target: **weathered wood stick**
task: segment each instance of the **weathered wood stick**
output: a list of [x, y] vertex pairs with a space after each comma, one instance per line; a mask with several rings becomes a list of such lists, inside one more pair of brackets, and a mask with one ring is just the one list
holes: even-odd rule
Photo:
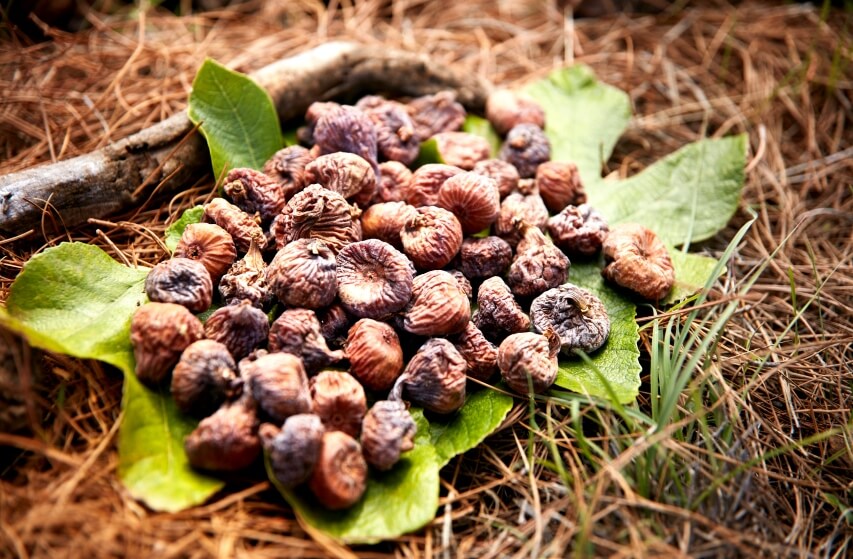
[[[210, 169], [210, 160], [204, 139], [196, 132], [185, 111], [166, 120], [94, 152], [56, 163], [44, 164], [0, 177], [0, 236], [17, 235], [39, 226], [46, 211], [58, 215], [64, 225], [69, 227], [93, 217], [101, 217], [136, 204], [161, 182], [159, 192], [175, 192]], [[348, 42], [332, 42], [271, 64], [250, 75], [270, 93], [282, 122], [302, 116], [311, 102], [354, 97], [368, 92], [404, 96], [423, 95], [445, 89], [455, 89], [459, 101], [470, 109], [481, 110], [491, 87], [489, 83], [471, 74], [458, 71], [414, 53]]]

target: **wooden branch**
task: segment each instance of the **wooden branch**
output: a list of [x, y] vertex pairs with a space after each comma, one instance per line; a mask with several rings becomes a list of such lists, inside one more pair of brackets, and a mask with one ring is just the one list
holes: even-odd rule
[[[196, 131], [184, 111], [166, 120], [97, 151], [60, 162], [41, 165], [0, 177], [0, 234], [14, 236], [40, 226], [46, 212], [58, 217], [66, 228], [84, 222], [89, 218], [101, 217], [138, 204], [159, 184], [159, 192], [175, 192], [210, 170], [209, 154], [203, 138]], [[470, 109], [481, 112], [491, 85], [471, 74], [458, 71], [413, 53], [377, 46], [367, 46], [349, 42], [332, 42], [266, 66], [250, 75], [271, 94], [282, 123], [303, 115], [311, 101], [353, 99], [365, 93], [381, 93], [400, 96], [423, 95], [445, 89], [455, 89], [459, 101]]]

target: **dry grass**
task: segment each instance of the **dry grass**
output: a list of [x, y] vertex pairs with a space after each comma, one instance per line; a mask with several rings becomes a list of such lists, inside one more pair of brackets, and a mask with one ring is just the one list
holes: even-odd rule
[[[111, 17], [89, 13], [90, 30], [76, 35], [54, 33], [54, 42], [32, 45], [6, 31], [0, 45], [0, 173], [84, 153], [182, 110], [194, 71], [206, 55], [247, 71], [331, 38], [352, 38], [417, 50], [508, 85], [531, 79], [569, 61], [589, 63], [602, 79], [629, 92], [637, 115], [611, 163], [611, 171], [629, 175], [684, 144], [702, 137], [748, 132], [752, 150], [742, 208], [729, 229], [699, 248], [718, 255], [754, 209], [758, 219], [735, 251], [725, 283], [715, 290], [702, 320], [689, 321], [683, 312], [661, 320], [701, 335], [722, 318], [726, 301], [735, 301], [734, 314], [678, 402], [676, 417], [656, 428], [576, 396], [559, 395], [530, 412], [526, 403], [518, 403], [501, 433], [444, 468], [442, 505], [433, 524], [419, 533], [377, 546], [349, 550], [307, 537], [280, 498], [265, 482], [236, 483], [206, 506], [176, 514], [154, 514], [132, 500], [117, 483], [114, 438], [120, 407], [120, 377], [100, 364], [34, 354], [11, 337], [4, 338], [5, 360], [37, 384], [28, 407], [18, 411], [36, 435], [0, 434], [2, 477], [0, 481], [0, 555], [31, 557], [157, 556], [162, 557], [255, 556], [551, 556], [555, 555], [844, 557], [853, 553], [850, 482], [853, 477], [853, 444], [849, 430], [853, 360], [853, 63], [852, 16], [833, 11], [827, 19], [815, 8], [749, 3], [677, 10], [654, 16], [573, 20], [564, 12], [532, 2], [345, 2], [332, 9], [305, 0], [248, 4], [243, 8], [177, 18], [154, 10]], [[208, 181], [172, 200], [153, 198], [129, 214], [57, 234], [38, 232], [18, 243], [0, 239], [0, 302], [21, 265], [36, 251], [70, 238], [91, 241], [117, 257], [144, 264], [164, 257], [156, 238], [181, 209], [212, 191]], [[651, 375], [664, 363], [650, 357], [638, 410], [649, 415]], [[747, 293], [738, 292], [751, 270], [767, 261], [767, 268]], [[649, 355], [656, 350], [650, 325], [642, 338]]]

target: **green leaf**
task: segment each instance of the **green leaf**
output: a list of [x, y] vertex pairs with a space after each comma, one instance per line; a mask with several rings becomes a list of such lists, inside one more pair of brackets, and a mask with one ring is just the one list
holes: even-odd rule
[[737, 207], [743, 186], [747, 136], [741, 135], [719, 139], [706, 139], [687, 145], [650, 166], [635, 176], [588, 192], [590, 204], [597, 208], [611, 224], [627, 222], [639, 223], [655, 231], [666, 243], [676, 245], [707, 239], [714, 235], [727, 224]]
[[421, 143], [418, 157], [411, 166], [412, 169], [416, 169], [427, 164], [442, 164], [444, 161], [440, 154], [436, 140], [434, 138], [430, 138]]
[[183, 441], [197, 425], [196, 421], [180, 413], [167, 389], [153, 390], [141, 384], [133, 372], [125, 375], [123, 402], [124, 415], [118, 438], [119, 476], [131, 495], [155, 511], [176, 512], [201, 503], [225, 485], [223, 481], [200, 473], [192, 469], [184, 450]]
[[439, 467], [435, 448], [418, 438], [414, 449], [403, 455], [400, 461], [388, 472], [378, 472], [370, 470], [366, 492], [361, 500], [351, 508], [341, 511], [330, 511], [323, 508], [306, 489], [288, 490], [276, 481], [267, 460], [267, 468], [269, 477], [297, 514], [304, 522], [343, 543], [356, 544], [367, 544], [397, 537], [421, 528], [433, 519], [438, 506], [439, 488]]
[[672, 260], [675, 272], [675, 283], [670, 293], [663, 301], [663, 305], [670, 305], [678, 302], [700, 291], [710, 280], [718, 260], [707, 256], [687, 253], [670, 248], [669, 252]]
[[571, 266], [569, 281], [590, 291], [601, 299], [607, 309], [611, 322], [611, 332], [604, 346], [589, 356], [589, 363], [579, 357], [571, 358], [561, 357], [556, 384], [573, 391], [627, 403], [633, 402], [639, 392], [641, 367], [639, 363], [640, 352], [638, 348], [639, 328], [636, 319], [636, 307], [628, 299], [605, 284], [597, 264], [575, 264]]
[[551, 143], [551, 160], [576, 163], [588, 193], [597, 189], [596, 185], [601, 182], [601, 167], [610, 157], [617, 141], [627, 127], [631, 114], [630, 99], [626, 93], [614, 87], [598, 82], [592, 70], [583, 64], [552, 71], [547, 78], [530, 84], [525, 92], [539, 102], [545, 111], [546, 119], [546, 133]]
[[76, 242], [60, 244], [33, 257], [27, 262], [11, 287], [5, 312], [0, 319], [7, 327], [24, 335], [32, 346], [85, 359], [96, 359], [110, 364], [127, 373], [133, 370], [133, 357], [129, 337], [130, 320], [136, 309], [146, 301], [143, 285], [148, 270], [131, 268], [119, 264], [98, 247]]
[[199, 205], [185, 210], [179, 219], [172, 224], [166, 229], [164, 243], [170, 252], [174, 252], [186, 227], [191, 224], [199, 223], [202, 221], [204, 210], [203, 206]]
[[435, 448], [439, 463], [442, 467], [454, 457], [475, 447], [499, 427], [513, 406], [513, 397], [489, 388], [484, 388], [468, 395], [464, 406], [455, 414], [446, 419], [433, 420], [429, 425], [430, 439]]
[[282, 139], [277, 112], [268, 93], [248, 77], [225, 67], [211, 59], [206, 59], [196, 75], [189, 99], [188, 116], [194, 124], [200, 124], [200, 129], [207, 141], [210, 152], [213, 174], [218, 178], [232, 168], [239, 167], [261, 169], [266, 160], [282, 147]]
[[500, 149], [502, 141], [500, 137], [492, 125], [487, 119], [474, 115], [468, 114], [465, 119], [462, 129], [465, 132], [479, 136], [489, 141], [491, 157], [496, 157]]

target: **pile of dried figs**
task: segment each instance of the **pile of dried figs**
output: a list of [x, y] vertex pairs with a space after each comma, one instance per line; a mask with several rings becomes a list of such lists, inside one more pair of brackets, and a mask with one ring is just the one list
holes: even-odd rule
[[[353, 506], [365, 491], [368, 468], [388, 471], [413, 444], [416, 426], [407, 409], [412, 404], [435, 414], [452, 414], [464, 404], [468, 379], [487, 382], [499, 371], [507, 387], [520, 394], [547, 391], [557, 376], [557, 353], [594, 352], [606, 342], [611, 327], [604, 304], [590, 292], [568, 282], [570, 259], [605, 255], [604, 277], [648, 300], [660, 300], [673, 285], [673, 269], [666, 249], [651, 231], [638, 226], [609, 227], [598, 211], [588, 206], [576, 165], [551, 161], [543, 110], [532, 100], [503, 89], [490, 96], [486, 116], [504, 140], [498, 158], [491, 158], [488, 140], [460, 131], [467, 115], [451, 91], [400, 102], [369, 95], [352, 107], [331, 102], [311, 104], [298, 135], [301, 144], [280, 150], [258, 171], [239, 167], [228, 172], [221, 196], [204, 205], [204, 222], [187, 225], [172, 258], [153, 267], [144, 285], [150, 301], [134, 314], [130, 331], [138, 377], [152, 387], [168, 383], [178, 408], [202, 420], [184, 444], [191, 465], [203, 470], [230, 471], [248, 467], [266, 448], [275, 477], [287, 488], [306, 483], [322, 505], [334, 510]], [[423, 142], [431, 138], [442, 161], [413, 168]], [[195, 314], [209, 312], [204, 323]]]

